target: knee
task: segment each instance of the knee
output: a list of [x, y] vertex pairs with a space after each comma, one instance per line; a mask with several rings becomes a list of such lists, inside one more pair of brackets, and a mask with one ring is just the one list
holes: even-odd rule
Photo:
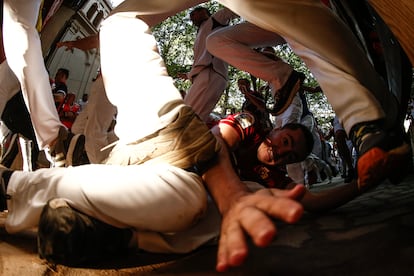
[[231, 43], [231, 39], [227, 36], [226, 36], [224, 32], [218, 31], [216, 31], [209, 35], [206, 40], [206, 47], [207, 49], [211, 54], [215, 56], [219, 53], [219, 49], [221, 49], [225, 46], [230, 44], [228, 43]]

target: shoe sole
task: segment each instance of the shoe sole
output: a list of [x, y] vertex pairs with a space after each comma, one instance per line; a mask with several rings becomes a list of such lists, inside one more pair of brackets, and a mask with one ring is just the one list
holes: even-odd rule
[[373, 148], [362, 155], [358, 160], [357, 169], [358, 167], [358, 187], [360, 191], [365, 191], [380, 184], [383, 180], [389, 179], [392, 183], [396, 184], [404, 178], [406, 174], [403, 172], [405, 167], [409, 167], [406, 161], [410, 154], [411, 150], [408, 144], [405, 143], [400, 146], [387, 152], [377, 147]]
[[296, 91], [290, 93], [288, 98], [284, 106], [278, 111], [274, 113], [272, 113], [272, 115], [277, 116], [281, 114], [289, 107], [292, 102], [293, 99], [300, 89], [302, 84], [301, 85], [302, 81], [301, 79], [298, 79], [294, 86], [292, 87], [291, 91]]
[[66, 166], [77, 166], [81, 164], [81, 160], [82, 154], [84, 150], [85, 140], [85, 136], [81, 134], [78, 134], [73, 136], [70, 142], [66, 156]]

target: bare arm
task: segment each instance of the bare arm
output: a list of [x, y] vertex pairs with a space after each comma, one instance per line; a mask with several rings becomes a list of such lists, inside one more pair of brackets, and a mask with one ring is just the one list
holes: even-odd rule
[[[350, 201], [360, 195], [361, 193], [358, 188], [357, 181], [355, 180], [350, 183], [346, 183], [346, 184], [329, 189], [324, 190], [319, 192], [312, 192], [307, 189], [300, 201], [306, 211], [317, 213], [332, 210]], [[291, 188], [298, 184], [292, 184], [288, 186]]]
[[99, 46], [99, 36], [97, 33], [96, 35], [92, 35], [87, 37], [72, 41], [67, 41], [59, 42], [55, 45], [59, 48], [62, 47], [66, 47], [65, 51], [69, 50], [73, 50], [73, 48], [76, 48], [85, 51], [100, 47]]
[[203, 175], [203, 179], [219, 210], [222, 215], [222, 221], [218, 252], [216, 269], [219, 271], [224, 271], [231, 267], [241, 265], [248, 255], [248, 247], [246, 241], [246, 235], [250, 237], [257, 246], [263, 247], [268, 245], [272, 240], [276, 234], [276, 227], [272, 219], [277, 218], [290, 223], [296, 222], [301, 216], [303, 212], [303, 208], [295, 199], [301, 197], [305, 189], [303, 185], [299, 185], [288, 191], [282, 191], [275, 189], [264, 189], [252, 194], [243, 182], [242, 183], [231, 165], [226, 142], [223, 140], [218, 128], [213, 132], [222, 146], [219, 155], [218, 162]]

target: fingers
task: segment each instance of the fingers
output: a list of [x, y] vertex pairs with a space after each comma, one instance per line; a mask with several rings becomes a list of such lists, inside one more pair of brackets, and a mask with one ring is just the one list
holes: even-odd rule
[[274, 189], [261, 190], [256, 193], [245, 196], [238, 201], [223, 217], [216, 267], [217, 271], [224, 271], [231, 267], [241, 265], [248, 255], [248, 248], [245, 235], [248, 235], [256, 246], [264, 247], [270, 244], [277, 233], [277, 229], [274, 223], [273, 219], [279, 219], [289, 223], [293, 223], [299, 220], [303, 213], [303, 206], [293, 199], [301, 196], [304, 192], [302, 184], [290, 190], [282, 191]]
[[231, 267], [237, 266], [243, 263], [247, 256], [248, 252], [247, 246], [243, 230], [239, 225], [237, 221], [232, 221], [227, 224], [223, 223], [220, 237], [219, 242], [217, 258], [216, 270], [220, 272], [224, 272]]

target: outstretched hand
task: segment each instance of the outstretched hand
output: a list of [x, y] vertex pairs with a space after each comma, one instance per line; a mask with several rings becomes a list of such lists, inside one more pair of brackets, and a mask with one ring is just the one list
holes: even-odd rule
[[74, 46], [72, 41], [60, 41], [62, 42], [57, 42], [56, 45], [57, 48], [63, 47], [67, 47], [65, 49], [65, 51], [69, 51], [73, 52]]
[[303, 214], [303, 206], [294, 199], [302, 198], [306, 188], [302, 185], [297, 185], [291, 190], [265, 189], [260, 190], [255, 193], [242, 196], [238, 201], [233, 204], [227, 212], [223, 214], [217, 259], [216, 270], [220, 272], [226, 271], [228, 268], [240, 265], [244, 262], [248, 254], [248, 248], [246, 240], [246, 234], [250, 237], [256, 246], [264, 247], [270, 244], [277, 233], [277, 229], [272, 219], [279, 219], [289, 223], [297, 222]]

